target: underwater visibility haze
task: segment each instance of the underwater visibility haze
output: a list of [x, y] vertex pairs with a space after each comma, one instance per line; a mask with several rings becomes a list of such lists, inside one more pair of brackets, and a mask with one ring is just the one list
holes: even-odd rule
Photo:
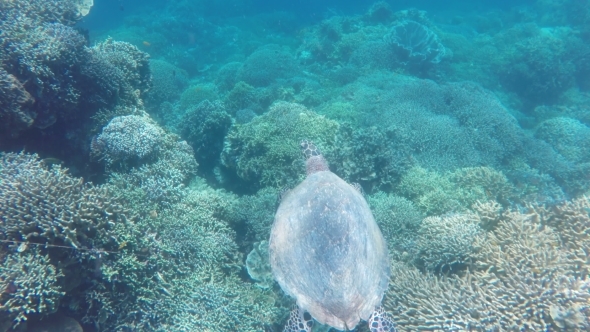
[[[412, 332], [419, 331], [590, 331], [590, 2], [581, 0], [427, 1], [109, 0], [0, 0], [0, 332], [17, 331], [151, 332], [178, 331], [289, 331], [291, 322], [303, 319], [302, 331]], [[371, 331], [366, 321], [380, 325]]]

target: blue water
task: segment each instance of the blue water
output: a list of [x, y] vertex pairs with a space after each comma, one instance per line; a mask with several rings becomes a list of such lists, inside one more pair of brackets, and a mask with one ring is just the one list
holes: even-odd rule
[[[590, 4], [586, 1], [456, 1], [228, 0], [96, 0], [85, 11], [81, 0], [14, 0], [0, 3], [0, 331], [294, 331], [297, 316], [315, 324], [308, 331], [371, 331], [366, 322], [388, 325], [377, 331], [590, 331], [590, 107]], [[327, 176], [329, 170], [344, 181]]]

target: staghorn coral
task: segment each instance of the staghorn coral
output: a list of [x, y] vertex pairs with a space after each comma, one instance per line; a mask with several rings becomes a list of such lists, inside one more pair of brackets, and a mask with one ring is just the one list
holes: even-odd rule
[[75, 248], [84, 247], [93, 248], [96, 241], [114, 241], [109, 232], [118, 223], [125, 222], [124, 210], [120, 203], [109, 195], [105, 188], [84, 183], [83, 179], [70, 176], [65, 169], [55, 165], [48, 169], [42, 161], [35, 155], [7, 153], [0, 156], [0, 218], [2, 233], [10, 240], [24, 240], [52, 244], [64, 244]]
[[0, 264], [1, 275], [0, 280], [0, 290], [10, 289], [10, 291], [3, 291], [0, 295], [0, 318], [11, 319], [14, 328], [26, 321], [29, 315], [38, 314], [49, 314], [56, 311], [60, 300], [64, 295], [58, 280], [64, 275], [50, 263], [50, 258], [40, 252], [35, 248], [26, 250], [11, 254]]
[[[86, 316], [83, 321], [90, 324], [99, 324], [103, 330], [130, 329], [156, 331], [192, 331], [199, 330], [222, 331], [260, 331], [277, 320], [281, 312], [276, 304], [280, 297], [271, 290], [263, 290], [250, 283], [242, 281], [243, 258], [235, 242], [236, 234], [229, 224], [236, 196], [221, 190], [212, 190], [201, 180], [184, 189], [179, 201], [164, 208], [157, 208], [158, 212], [137, 220], [133, 225], [139, 233], [133, 233], [129, 238], [129, 244], [120, 253], [119, 258], [103, 268], [103, 279], [86, 293], [87, 297], [81, 309]], [[129, 204], [146, 214], [149, 207], [146, 203], [145, 194], [134, 184], [127, 181], [113, 181], [109, 186], [110, 190], [129, 199]], [[126, 296], [120, 296], [122, 289]]]
[[135, 46], [126, 42], [115, 41], [110, 38], [93, 46], [92, 49], [99, 53], [113, 65], [122, 71], [123, 75], [130, 86], [142, 92], [147, 91], [151, 86], [151, 75], [149, 63], [149, 55], [141, 51]]
[[141, 164], [138, 168], [120, 169], [118, 173], [113, 174], [113, 179], [130, 184], [138, 186], [145, 193], [145, 197], [149, 202], [154, 203], [160, 206], [168, 206], [172, 203], [178, 202], [183, 195], [183, 189], [188, 182], [193, 178], [196, 173], [198, 165], [194, 157], [192, 148], [184, 141], [179, 140], [177, 136], [168, 134], [164, 138], [159, 154], [155, 155], [155, 160]]
[[94, 1], [90, 0], [52, 0], [48, 1], [42, 0], [12, 0], [10, 1], [1, 1], [0, 6], [0, 21], [11, 22], [20, 22], [17, 20], [10, 20], [9, 18], [19, 17], [29, 26], [34, 26], [44, 23], [59, 23], [70, 26], [75, 24], [78, 20], [87, 15]]
[[394, 312], [398, 329], [402, 331], [420, 331], [431, 330], [454, 331], [460, 330], [509, 331], [529, 330], [542, 331], [576, 331], [587, 330], [590, 326], [588, 262], [585, 254], [579, 258], [577, 254], [590, 250], [587, 231], [590, 225], [588, 210], [590, 203], [586, 197], [552, 207], [530, 207], [523, 212], [503, 210], [495, 203], [481, 203], [474, 206], [481, 224], [491, 225], [492, 231], [481, 233], [473, 242], [474, 249], [469, 258], [474, 262], [470, 269], [460, 275], [445, 277], [422, 273], [407, 264], [393, 262], [392, 277], [384, 306]]
[[98, 254], [103, 250], [114, 251], [123, 242], [122, 238], [131, 224], [134, 216], [126, 217], [129, 211], [124, 209], [119, 198], [115, 198], [107, 188], [94, 186], [69, 175], [66, 170], [56, 165], [49, 167], [35, 155], [6, 153], [0, 156], [0, 239], [11, 242], [16, 241], [21, 244], [7, 246], [6, 257], [0, 257], [2, 273], [0, 284], [3, 290], [13, 287], [9, 293], [0, 295], [0, 316], [11, 316], [17, 323], [25, 319], [27, 315], [34, 313], [41, 317], [57, 310], [62, 297], [74, 298], [85, 291], [85, 281], [101, 279], [101, 262], [106, 263], [114, 257]]

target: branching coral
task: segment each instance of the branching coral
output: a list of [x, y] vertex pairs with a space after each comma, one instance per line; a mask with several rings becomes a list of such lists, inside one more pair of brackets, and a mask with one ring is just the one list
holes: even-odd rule
[[4, 312], [14, 321], [14, 327], [27, 320], [27, 316], [33, 314], [48, 314], [56, 311], [61, 298], [65, 293], [62, 291], [57, 279], [64, 275], [52, 265], [48, 256], [41, 254], [36, 248], [32, 248], [20, 253], [16, 253], [7, 257], [4, 262], [0, 262], [0, 268], [3, 274], [0, 278], [0, 289], [4, 290], [0, 295], [0, 317]]
[[95, 138], [91, 146], [93, 154], [110, 164], [115, 162], [140, 160], [153, 155], [158, 152], [164, 139], [165, 132], [148, 117], [135, 115], [114, 117], [102, 130], [102, 133]]
[[55, 165], [49, 168], [35, 155], [6, 153], [0, 156], [0, 239], [17, 244], [11, 245], [6, 257], [0, 257], [0, 289], [7, 292], [0, 294], [0, 317], [8, 315], [17, 323], [26, 319], [27, 315], [34, 313], [44, 315], [57, 310], [59, 302], [65, 292], [73, 292], [85, 278], [97, 278], [100, 274], [100, 260], [92, 253], [104, 250], [114, 250], [120, 245], [122, 232], [130, 223], [120, 201], [112, 196], [105, 187], [97, 187], [69, 175], [65, 169]]
[[117, 222], [125, 222], [124, 210], [120, 203], [109, 195], [105, 188], [97, 187], [84, 183], [82, 179], [72, 177], [63, 169], [55, 165], [48, 170], [44, 164], [36, 155], [16, 154], [9, 153], [0, 156], [0, 218], [2, 233], [6, 234], [9, 239], [38, 241], [42, 243], [66, 244], [75, 248], [83, 246], [92, 248], [96, 239], [102, 237], [101, 241], [113, 241], [108, 234]]
[[466, 214], [457, 214], [439, 217], [439, 216], [428, 217], [423, 220], [417, 232], [416, 247], [417, 257], [415, 257], [415, 262], [420, 265], [431, 271], [446, 271], [455, 269], [467, 263], [469, 256], [473, 251], [473, 243], [475, 239], [482, 231], [475, 216]]
[[0, 125], [3, 135], [14, 135], [27, 128], [33, 124], [35, 118], [35, 114], [30, 108], [34, 101], [31, 95], [26, 90], [21, 82], [13, 75], [8, 73], [2, 68], [0, 68]]
[[480, 222], [490, 225], [497, 223], [493, 230], [477, 237], [473, 243], [474, 249], [469, 258], [475, 263], [464, 274], [447, 278], [423, 273], [407, 265], [395, 262], [389, 289], [384, 305], [393, 312], [400, 330], [416, 331], [435, 330], [451, 331], [472, 329], [490, 331], [503, 330], [574, 331], [587, 330], [590, 326], [588, 263], [585, 253], [588, 252], [590, 219], [588, 212], [590, 203], [586, 197], [552, 207], [531, 207], [525, 211], [503, 211], [495, 204], [488, 203], [475, 205]]
[[367, 192], [373, 192], [378, 189], [389, 190], [399, 178], [412, 164], [408, 153], [401, 147], [383, 143], [395, 141], [395, 136], [393, 132], [388, 130], [382, 130], [376, 127], [364, 128], [355, 128], [349, 125], [342, 125], [336, 136], [336, 143], [332, 152], [325, 156], [331, 161], [333, 171], [348, 182], [360, 183]]
[[379, 192], [368, 197], [367, 199], [375, 219], [379, 225], [389, 247], [390, 254], [393, 256], [400, 254], [404, 258], [415, 251], [415, 237], [424, 217], [422, 212], [410, 201], [402, 197], [396, 196], [382, 192]]
[[233, 127], [227, 136], [222, 154], [222, 163], [227, 167], [235, 171], [240, 178], [258, 187], [265, 186], [281, 186], [287, 184], [292, 184], [303, 175], [302, 168], [302, 161], [299, 143], [302, 139], [310, 139], [325, 151], [329, 150], [333, 147], [335, 135], [339, 126], [336, 122], [318, 115], [299, 104], [283, 102], [274, 103], [268, 112], [243, 125]]

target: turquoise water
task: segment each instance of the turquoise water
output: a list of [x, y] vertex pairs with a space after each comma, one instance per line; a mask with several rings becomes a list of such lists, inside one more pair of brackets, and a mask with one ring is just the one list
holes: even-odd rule
[[[316, 320], [313, 331], [336, 331], [337, 323], [329, 324], [318, 306], [344, 322], [360, 315], [355, 331], [369, 331], [367, 313], [335, 314], [355, 298], [383, 308], [398, 331], [590, 331], [590, 199], [590, 3], [576, 0], [552, 1], [264, 1], [13, 0], [0, 2], [0, 331], [282, 331], [297, 303]], [[326, 164], [301, 153], [301, 140], [312, 141], [333, 172], [344, 180], [335, 209], [318, 194], [309, 194], [296, 212], [287, 213], [294, 222], [309, 223], [309, 231], [270, 233], [279, 204], [292, 201], [296, 187], [315, 190], [305, 176], [326, 170]], [[293, 248], [291, 260], [303, 266], [278, 266], [268, 260], [279, 235]], [[272, 275], [296, 275], [296, 280], [326, 288], [322, 298], [310, 295], [310, 287], [295, 291]], [[375, 279], [375, 287], [350, 294], [360, 280], [346, 277], [357, 272]], [[351, 212], [370, 209], [386, 245], [379, 249], [380, 234], [367, 233], [374, 221]], [[346, 203], [359, 192], [369, 205]], [[389, 258], [375, 264], [371, 258], [385, 255]], [[306, 305], [307, 294], [317, 306]]]

